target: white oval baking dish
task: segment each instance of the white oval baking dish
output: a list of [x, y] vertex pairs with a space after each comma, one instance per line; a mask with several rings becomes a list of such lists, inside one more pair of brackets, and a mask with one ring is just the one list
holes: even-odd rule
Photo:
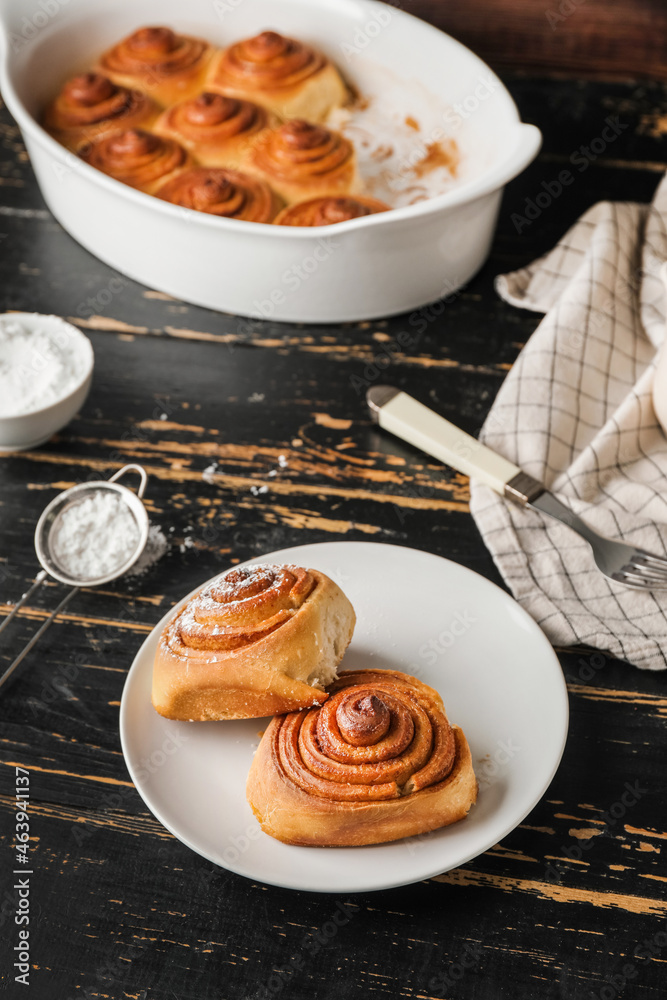
[[[452, 293], [479, 269], [488, 255], [503, 186], [525, 168], [540, 148], [540, 130], [522, 122], [507, 90], [483, 62], [452, 38], [412, 16], [374, 0], [187, 0], [38, 0], [0, 0], [4, 45], [0, 81], [5, 102], [20, 126], [43, 196], [56, 218], [73, 237], [96, 256], [132, 278], [168, 294], [205, 307], [257, 318], [321, 323], [362, 320], [408, 311]], [[449, 191], [424, 202], [330, 227], [302, 228], [263, 225], [218, 218], [172, 206], [121, 184], [83, 163], [56, 142], [37, 124], [42, 107], [67, 76], [87, 68], [99, 51], [142, 24], [166, 24], [224, 45], [269, 27], [300, 38], [324, 50], [354, 84], [356, 59], [363, 59], [421, 85], [463, 113], [457, 117], [473, 167], [472, 175]]]

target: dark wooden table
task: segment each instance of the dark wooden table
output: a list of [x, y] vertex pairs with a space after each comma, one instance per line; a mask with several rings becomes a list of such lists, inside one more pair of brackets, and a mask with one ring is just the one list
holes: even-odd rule
[[[169, 533], [171, 550], [147, 576], [81, 594], [31, 656], [25, 672], [0, 699], [2, 747], [2, 971], [9, 995], [51, 1000], [81, 997], [196, 1000], [333, 997], [656, 999], [665, 995], [667, 807], [663, 790], [667, 748], [665, 674], [650, 674], [585, 650], [559, 650], [570, 693], [571, 727], [563, 762], [543, 801], [502, 843], [458, 870], [402, 889], [340, 898], [269, 888], [212, 866], [173, 838], [149, 813], [128, 778], [119, 743], [118, 710], [126, 672], [139, 645], [171, 604], [200, 582], [240, 560], [293, 544], [348, 539], [385, 541], [446, 555], [498, 582], [498, 575], [468, 513], [468, 482], [372, 427], [359, 388], [392, 356], [382, 375], [476, 433], [507, 371], [537, 320], [502, 303], [493, 292], [493, 275], [528, 262], [551, 246], [584, 209], [601, 198], [649, 201], [665, 166], [666, 145], [656, 125], [666, 97], [662, 86], [509, 77], [508, 82], [524, 118], [544, 129], [541, 158], [507, 190], [490, 260], [468, 287], [430, 317], [409, 351], [396, 352], [396, 335], [408, 327], [408, 317], [340, 327], [291, 326], [242, 321], [180, 303], [118, 276], [75, 243], [46, 211], [15, 126], [3, 111], [0, 186], [0, 286], [3, 309], [51, 312], [73, 319], [91, 338], [97, 358], [93, 389], [81, 413], [59, 436], [35, 451], [0, 458], [0, 574], [5, 613], [37, 571], [31, 538], [39, 512], [58, 490], [136, 460], [149, 469], [149, 516]], [[13, 982], [12, 949], [17, 941], [13, 839], [16, 765], [30, 772], [31, 968], [29, 992]], [[611, 114], [630, 126], [535, 223], [518, 234], [510, 218], [567, 164], [572, 152], [598, 135]], [[12, 658], [53, 604], [59, 589], [53, 584], [31, 603], [2, 638], [2, 658]], [[201, 477], [212, 460], [221, 465], [213, 485]], [[627, 784], [636, 789], [635, 804], [622, 805]], [[289, 467], [268, 479], [282, 453]]]

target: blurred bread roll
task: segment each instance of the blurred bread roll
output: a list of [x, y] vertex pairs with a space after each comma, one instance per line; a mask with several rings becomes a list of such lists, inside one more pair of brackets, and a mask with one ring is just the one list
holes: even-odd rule
[[156, 196], [175, 205], [222, 217], [261, 223], [271, 223], [282, 204], [276, 195], [264, 181], [240, 171], [217, 167], [193, 167], [178, 174], [154, 191]]
[[297, 119], [285, 123], [276, 129], [266, 132], [249, 152], [244, 168], [264, 178], [289, 204], [315, 197], [352, 195], [360, 192], [362, 187], [354, 147], [344, 136], [325, 127]]
[[73, 77], [65, 83], [56, 97], [46, 108], [43, 117], [44, 127], [60, 142], [72, 151], [76, 151], [83, 146], [113, 132], [131, 128], [149, 128], [158, 117], [159, 106], [146, 94], [117, 84], [102, 74], [89, 72]]
[[114, 178], [147, 193], [153, 194], [161, 184], [188, 165], [190, 158], [187, 152], [175, 141], [140, 129], [130, 129], [114, 133], [81, 149], [79, 154], [85, 162]]
[[200, 91], [214, 51], [212, 46], [202, 39], [178, 33], [166, 26], [150, 26], [140, 28], [107, 50], [99, 59], [99, 71], [120, 85], [145, 91], [160, 104], [168, 105], [193, 95]]
[[264, 31], [258, 35], [238, 42], [221, 51], [212, 61], [207, 83], [208, 88], [220, 90], [225, 94], [243, 97], [269, 108], [282, 118], [304, 118], [314, 121], [322, 121], [333, 108], [343, 105], [348, 98], [348, 91], [337, 69], [321, 52], [298, 40], [284, 36], [275, 31]]
[[269, 124], [275, 124], [275, 119], [265, 108], [246, 100], [208, 91], [166, 109], [160, 116], [154, 126], [156, 132], [175, 139], [191, 152], [199, 164], [206, 166], [238, 167], [249, 150]]
[[387, 211], [390, 207], [383, 202], [372, 198], [358, 195], [354, 196], [328, 196], [315, 198], [294, 204], [282, 210], [275, 220], [275, 224], [287, 226], [322, 226], [331, 225]]

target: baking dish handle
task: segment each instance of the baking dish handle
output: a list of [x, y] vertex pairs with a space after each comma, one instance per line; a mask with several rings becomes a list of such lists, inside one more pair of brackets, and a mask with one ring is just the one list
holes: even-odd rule
[[542, 134], [540, 130], [536, 125], [521, 122], [519, 126], [520, 133], [516, 148], [513, 155], [510, 159], [510, 169], [516, 171], [506, 180], [510, 180], [528, 166], [538, 154], [542, 144]]
[[487, 190], [491, 191], [506, 184], [520, 174], [536, 157], [541, 147], [542, 141], [542, 132], [534, 125], [521, 122], [517, 125], [518, 137], [512, 150], [507, 159], [498, 164], [496, 171], [487, 179], [485, 179]]
[[447, 196], [447, 207], [472, 201], [498, 191], [518, 175], [534, 160], [540, 149], [542, 141], [542, 133], [535, 125], [519, 122], [514, 126], [518, 134], [512, 149], [505, 159], [498, 163], [494, 170], [476, 180], [463, 184]]

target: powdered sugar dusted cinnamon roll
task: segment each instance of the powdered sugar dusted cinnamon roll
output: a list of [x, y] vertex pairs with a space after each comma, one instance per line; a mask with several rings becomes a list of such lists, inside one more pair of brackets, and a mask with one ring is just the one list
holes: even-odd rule
[[175, 614], [162, 633], [153, 670], [153, 705], [159, 713], [169, 718], [199, 721], [257, 717], [323, 703], [327, 697], [324, 687], [335, 678], [337, 667], [352, 636], [356, 616], [349, 601], [334, 582], [317, 570], [289, 565], [269, 565], [233, 569], [210, 583]]

